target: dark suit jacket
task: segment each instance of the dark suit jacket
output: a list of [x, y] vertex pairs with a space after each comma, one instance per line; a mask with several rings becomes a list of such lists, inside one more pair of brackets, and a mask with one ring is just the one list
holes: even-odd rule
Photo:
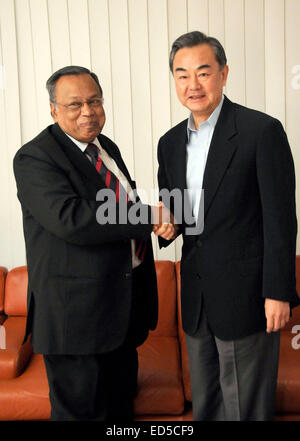
[[[186, 223], [182, 223], [183, 244], [181, 265], [182, 289], [182, 317], [184, 330], [191, 335], [196, 332], [203, 303], [213, 334], [224, 340], [240, 338], [266, 328], [264, 308], [264, 299], [269, 298], [291, 302], [291, 307], [299, 304], [295, 286], [295, 261], [297, 224], [295, 206], [295, 180], [293, 160], [286, 135], [279, 121], [267, 115], [233, 103], [225, 97], [221, 112], [213, 134], [204, 175], [204, 231], [196, 236], [186, 234]], [[187, 119], [169, 131], [160, 139], [158, 147], [159, 170], [158, 174], [159, 188], [173, 189], [178, 187], [182, 192], [186, 187], [186, 163]], [[161, 247], [169, 244], [165, 241], [160, 240]]]
[[[99, 225], [96, 220], [96, 212], [101, 202], [96, 202], [96, 192], [106, 186], [100, 176], [84, 154], [63, 132], [55, 123], [47, 128], [18, 151], [14, 159], [14, 167], [19, 199], [22, 206], [24, 231], [29, 279], [28, 294], [28, 314], [26, 335], [32, 331], [32, 341], [35, 352], [51, 354], [82, 354], [101, 353], [113, 350], [123, 342], [127, 332], [131, 308], [133, 282], [142, 299], [145, 311], [144, 323], [147, 330], [155, 328], [157, 319], [157, 304], [156, 277], [150, 236], [152, 229], [151, 224], [131, 224]], [[144, 261], [137, 270], [132, 271], [131, 250], [131, 238], [149, 240]], [[99, 135], [99, 141], [115, 161], [133, 187], [134, 183], [131, 179], [117, 147], [112, 141], [103, 135]], [[128, 209], [133, 205], [129, 202]], [[138, 280], [134, 279], [137, 272]]]

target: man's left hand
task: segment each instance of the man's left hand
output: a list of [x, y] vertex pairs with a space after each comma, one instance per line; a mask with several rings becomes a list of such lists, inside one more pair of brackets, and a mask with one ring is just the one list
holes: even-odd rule
[[267, 321], [267, 326], [266, 333], [275, 332], [284, 327], [289, 320], [290, 316], [290, 306], [289, 302], [276, 300], [268, 298], [265, 299], [265, 313]]

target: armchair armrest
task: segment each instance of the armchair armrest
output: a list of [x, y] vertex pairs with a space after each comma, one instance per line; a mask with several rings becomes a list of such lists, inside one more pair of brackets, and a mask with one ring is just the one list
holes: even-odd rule
[[0, 349], [0, 380], [5, 380], [14, 378], [20, 375], [24, 370], [32, 354], [33, 350], [29, 339], [22, 346], [26, 323], [26, 317], [15, 317], [9, 316], [3, 324], [1, 329], [2, 335], [2, 345], [3, 349]]

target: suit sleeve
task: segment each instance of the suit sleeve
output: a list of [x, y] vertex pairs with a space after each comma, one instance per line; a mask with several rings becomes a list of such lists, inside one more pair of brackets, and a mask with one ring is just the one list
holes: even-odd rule
[[[165, 167], [162, 151], [163, 146], [162, 148], [163, 143], [161, 138], [158, 144], [157, 154], [159, 167], [158, 168], [158, 181], [159, 191], [163, 190], [164, 189], [170, 191], [172, 190], [169, 185], [166, 172]], [[167, 240], [163, 239], [162, 237], [158, 237], [159, 246], [160, 248], [169, 246], [175, 239]], [[172, 213], [174, 216], [174, 208], [172, 205], [167, 207], [169, 208], [169, 209]], [[181, 234], [182, 230], [181, 229], [182, 225], [179, 225], [179, 231], [178, 235]], [[161, 198], [160, 196], [160, 200], [164, 200]], [[167, 206], [166, 202], [164, 206]]]
[[279, 300], [294, 302], [297, 298], [295, 283], [295, 262], [296, 246], [297, 224], [295, 202], [295, 173], [292, 155], [286, 135], [279, 120], [271, 119], [267, 125], [258, 143], [256, 160], [257, 164], [257, 173], [263, 216], [264, 251], [263, 272], [263, 297]]
[[147, 214], [148, 223], [131, 224], [128, 222], [120, 223], [120, 204], [115, 203], [116, 223], [98, 224], [96, 217], [97, 211], [104, 202], [100, 201], [85, 199], [79, 196], [72, 187], [71, 183], [66, 174], [59, 166], [40, 149], [27, 145], [18, 152], [14, 159], [14, 172], [17, 185], [18, 197], [21, 203], [24, 214], [30, 215], [47, 231], [68, 242], [79, 245], [99, 244], [108, 242], [135, 238], [140, 239], [147, 239], [152, 230], [150, 220], [151, 208], [140, 203], [138, 208], [134, 203], [123, 204], [122, 210], [128, 211], [133, 207], [142, 210]]

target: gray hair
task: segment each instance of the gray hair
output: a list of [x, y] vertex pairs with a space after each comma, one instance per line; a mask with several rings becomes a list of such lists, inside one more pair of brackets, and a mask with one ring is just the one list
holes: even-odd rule
[[194, 31], [182, 35], [175, 40], [173, 44], [170, 52], [169, 61], [169, 66], [172, 73], [173, 73], [173, 64], [175, 55], [178, 50], [187, 47], [191, 47], [202, 44], [208, 44], [212, 49], [215, 55], [216, 59], [219, 64], [221, 71], [226, 64], [227, 64], [227, 60], [225, 52], [223, 47], [219, 41], [215, 37], [210, 37], [199, 31]]
[[74, 75], [89, 74], [94, 80], [99, 88], [100, 93], [102, 98], [103, 93], [99, 81], [99, 80], [96, 74], [92, 72], [88, 69], [84, 67], [76, 66], [67, 66], [58, 70], [52, 74], [46, 83], [46, 88], [49, 94], [50, 102], [56, 105], [56, 84], [59, 78], [66, 75]]

